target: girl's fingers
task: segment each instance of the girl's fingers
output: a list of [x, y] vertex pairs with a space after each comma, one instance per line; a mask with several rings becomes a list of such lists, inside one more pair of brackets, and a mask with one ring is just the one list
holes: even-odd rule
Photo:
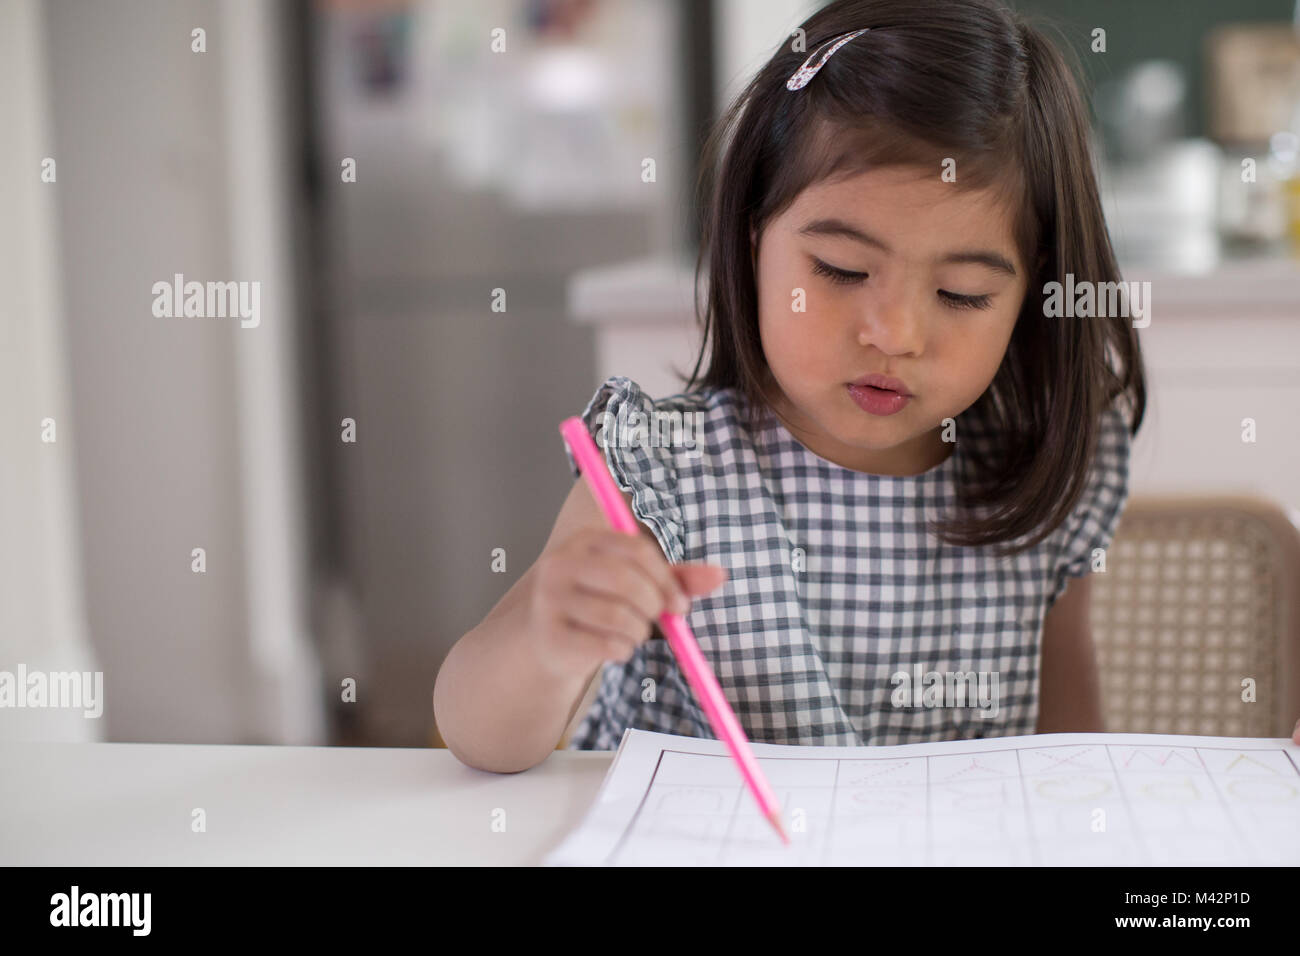
[[612, 637], [606, 640], [606, 658], [622, 662], [629, 660], [637, 650], [638, 645]]
[[706, 564], [684, 564], [673, 567], [673, 572], [683, 590], [690, 595], [701, 595], [709, 593], [721, 585], [728, 578], [728, 570], [724, 567]]
[[647, 619], [655, 619], [665, 606], [665, 599], [661, 591], [649, 577], [634, 566], [630, 567], [621, 562], [603, 561], [587, 566], [577, 578], [576, 586], [579, 591], [625, 602]]
[[585, 622], [567, 616], [564, 623], [569, 629], [576, 648], [582, 653], [592, 659], [625, 661], [630, 658], [637, 648], [637, 643], [614, 635], [591, 629]]
[[566, 615], [588, 631], [605, 636], [611, 636], [638, 643], [649, 637], [650, 622], [625, 602], [599, 595], [580, 592], [571, 603]]
[[593, 540], [593, 549], [599, 553], [622, 559], [634, 565], [646, 575], [662, 595], [660, 607], [665, 607], [676, 613], [684, 613], [689, 604], [674, 603], [678, 595], [686, 602], [686, 596], [681, 589], [670, 565], [657, 544], [642, 535], [630, 535], [614, 532], [596, 536]]

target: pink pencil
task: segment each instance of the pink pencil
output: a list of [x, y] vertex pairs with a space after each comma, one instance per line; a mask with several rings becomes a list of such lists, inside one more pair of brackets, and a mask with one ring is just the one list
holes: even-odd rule
[[[685, 620], [682, 616], [665, 612], [660, 615], [659, 624], [715, 732], [726, 745], [738, 765], [744, 781], [757, 801], [761, 812], [772, 824], [786, 844], [790, 842], [782, 824], [780, 808], [766, 778], [753, 754], [748, 740]], [[560, 430], [604, 515], [614, 530], [632, 535], [638, 534], [638, 525], [623, 496], [615, 485], [602, 456], [580, 418], [572, 417], [561, 423]]]

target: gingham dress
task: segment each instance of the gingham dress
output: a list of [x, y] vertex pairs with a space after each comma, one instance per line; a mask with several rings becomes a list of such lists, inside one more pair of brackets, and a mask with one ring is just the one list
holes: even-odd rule
[[[840, 467], [807, 450], [773, 415], [765, 416], [761, 444], [752, 440], [733, 390], [678, 394], [653, 403], [631, 379], [613, 376], [600, 387], [582, 414], [621, 489], [631, 493], [634, 515], [652, 530], [670, 563], [707, 562], [727, 566], [730, 577], [716, 592], [694, 599], [687, 621], [741, 723], [752, 741], [809, 745], [885, 745], [1034, 733], [1037, 719], [1041, 634], [1045, 613], [1073, 577], [1091, 573], [1094, 549], [1108, 547], [1127, 496], [1129, 431], [1118, 407], [1106, 410], [1086, 490], [1068, 519], [1036, 547], [1010, 558], [941, 542], [924, 525], [953, 507], [958, 460], [984, 439], [970, 412], [957, 417], [955, 450], [944, 462], [917, 476], [876, 476]], [[569, 749], [614, 749], [626, 727], [711, 738], [715, 735], [662, 637], [647, 640], [626, 663], [606, 662], [594, 702], [569, 742]], [[998, 714], [984, 717], [972, 706], [919, 706], [922, 688], [900, 707], [898, 673], [997, 672]], [[666, 414], [703, 428], [672, 435]], [[580, 474], [566, 448], [573, 476]]]

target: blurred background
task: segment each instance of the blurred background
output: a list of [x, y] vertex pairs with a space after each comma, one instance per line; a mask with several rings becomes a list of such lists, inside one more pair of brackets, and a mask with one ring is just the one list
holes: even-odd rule
[[[0, 669], [103, 671], [103, 718], [63, 710], [0, 710], [0, 736], [147, 742], [438, 745], [430, 695], [441, 659], [536, 558], [571, 482], [556, 423], [581, 411], [604, 376], [627, 374], [657, 397], [679, 391], [696, 349], [690, 290], [697, 232], [693, 192], [705, 130], [759, 65], [818, 4], [788, 0], [292, 0], [0, 0], [0, 114], [6, 132], [0, 174]], [[1300, 17], [1292, 0], [1019, 1], [1013, 7], [1048, 17], [1083, 68], [1099, 134], [1097, 169], [1126, 279], [1153, 282], [1151, 325], [1141, 332], [1152, 383], [1151, 408], [1134, 452], [1132, 492], [1257, 493], [1292, 511], [1300, 506]], [[260, 319], [156, 315], [154, 284], [184, 281], [258, 282]], [[1244, 417], [1257, 422], [1259, 441], [1241, 442]]]

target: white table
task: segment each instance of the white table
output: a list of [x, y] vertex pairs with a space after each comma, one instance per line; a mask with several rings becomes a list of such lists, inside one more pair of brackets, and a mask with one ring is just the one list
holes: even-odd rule
[[[585, 814], [612, 760], [613, 752], [557, 752], [533, 770], [504, 776], [464, 767], [449, 751], [430, 749], [0, 742], [0, 865], [536, 865]], [[193, 808], [206, 810], [206, 833], [191, 832]], [[492, 831], [493, 810], [505, 810], [505, 832]]]

